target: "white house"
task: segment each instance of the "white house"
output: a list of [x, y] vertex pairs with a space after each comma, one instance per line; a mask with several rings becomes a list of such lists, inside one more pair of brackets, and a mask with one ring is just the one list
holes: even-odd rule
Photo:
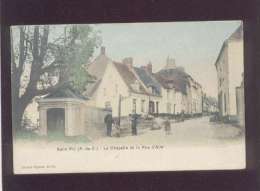
[[229, 38], [225, 40], [223, 44], [217, 59], [215, 65], [217, 71], [218, 85], [218, 104], [220, 115], [228, 117], [231, 120], [238, 120], [238, 109], [236, 95], [236, 87], [240, 87], [242, 79], [242, 74], [244, 70], [243, 41], [243, 26], [241, 25]]
[[190, 95], [189, 98], [190, 99], [189, 101], [190, 105], [189, 103], [190, 108], [189, 109], [191, 114], [198, 114], [202, 113], [202, 97], [203, 95], [202, 90], [202, 86], [197, 82], [190, 76], [188, 76], [190, 86], [189, 84], [188, 89], [189, 89], [188, 91]]
[[113, 62], [108, 64], [105, 71], [103, 76], [100, 80], [96, 86], [89, 95], [93, 105], [99, 108], [112, 108], [112, 115], [117, 118], [119, 115], [124, 116], [128, 116], [129, 114], [136, 113], [144, 115], [149, 113], [149, 92], [146, 91], [146, 87], [138, 80], [133, 72], [133, 66], [129, 58], [125, 60], [124, 59], [123, 63]]

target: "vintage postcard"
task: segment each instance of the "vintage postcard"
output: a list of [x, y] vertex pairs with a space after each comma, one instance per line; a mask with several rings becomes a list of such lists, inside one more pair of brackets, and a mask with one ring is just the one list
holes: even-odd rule
[[12, 26], [10, 30], [11, 36], [12, 107], [13, 149], [13, 165], [15, 174], [71, 173], [124, 172], [158, 171], [237, 169], [245, 169], [245, 126], [243, 25], [242, 21], [204, 21], [202, 22], [179, 22], [96, 24], [40, 25]]

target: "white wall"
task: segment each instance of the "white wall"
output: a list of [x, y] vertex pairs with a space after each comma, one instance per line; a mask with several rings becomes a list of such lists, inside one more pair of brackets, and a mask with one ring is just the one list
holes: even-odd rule
[[242, 79], [242, 75], [244, 71], [244, 58], [243, 54], [244, 54], [243, 46], [243, 42], [242, 40], [240, 41], [233, 41], [229, 42], [228, 47], [228, 55], [229, 75], [229, 115], [237, 115], [236, 93], [236, 87], [238, 87], [241, 85]]
[[[228, 75], [229, 77], [228, 57], [228, 51], [227, 46], [225, 46], [221, 53], [220, 57], [217, 64], [217, 68], [218, 86], [218, 93], [222, 92], [222, 96], [220, 101], [219, 99], [218, 101], [221, 106], [220, 111], [223, 116], [228, 115], [229, 111], [229, 80]], [[226, 95], [226, 111], [225, 108], [225, 96], [223, 95]], [[221, 80], [221, 84], [220, 82]]]
[[[108, 64], [105, 72], [101, 82], [96, 92], [93, 96], [93, 100], [91, 104], [93, 106], [100, 108], [105, 108], [106, 102], [110, 102], [111, 103], [112, 113], [113, 117], [118, 117], [119, 110], [119, 95], [121, 95], [121, 116], [127, 116], [133, 112], [133, 99], [136, 99], [136, 113], [141, 114], [147, 114], [149, 110], [149, 96], [144, 94], [132, 93], [129, 92], [129, 89], [113, 64]], [[145, 100], [144, 109], [143, 113], [141, 110], [141, 100]]]
[[[117, 117], [118, 113], [119, 101], [119, 97], [120, 93], [123, 98], [124, 98], [121, 103], [122, 108], [125, 108], [124, 105], [128, 102], [127, 97], [129, 97], [129, 93], [127, 85], [126, 85], [118, 72], [115, 67], [111, 62], [110, 64], [108, 64], [101, 82], [100, 83], [98, 88], [95, 93], [91, 99], [93, 99], [93, 101], [92, 105], [99, 108], [105, 108], [106, 104], [106, 103], [110, 102], [112, 110], [112, 115]], [[122, 114], [126, 112], [125, 109], [121, 110]]]

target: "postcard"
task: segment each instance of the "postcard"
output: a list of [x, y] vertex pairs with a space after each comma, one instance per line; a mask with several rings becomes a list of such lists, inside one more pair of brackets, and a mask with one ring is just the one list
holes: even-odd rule
[[133, 23], [43, 25], [29, 25], [11, 26], [11, 52], [13, 159], [14, 174], [87, 173], [124, 172], [203, 170], [244, 169], [246, 164], [245, 145], [244, 63], [243, 21], [199, 21], [197, 22], [167, 22]]

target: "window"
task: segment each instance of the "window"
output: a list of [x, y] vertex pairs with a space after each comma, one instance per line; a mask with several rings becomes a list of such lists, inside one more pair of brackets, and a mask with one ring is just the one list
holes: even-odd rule
[[158, 115], [159, 111], [159, 102], [157, 100], [156, 105], [156, 112]]
[[117, 96], [118, 92], [118, 84], [115, 84], [115, 93]]
[[168, 88], [167, 91], [167, 99], [169, 99], [170, 90]]
[[171, 103], [167, 103], [167, 113], [171, 113]]
[[145, 112], [145, 107], [144, 109], [145, 105], [145, 100], [141, 100], [141, 112]]
[[111, 108], [111, 102], [110, 101], [106, 101], [105, 104], [105, 108]]
[[133, 113], [136, 113], [136, 99], [133, 99]]

